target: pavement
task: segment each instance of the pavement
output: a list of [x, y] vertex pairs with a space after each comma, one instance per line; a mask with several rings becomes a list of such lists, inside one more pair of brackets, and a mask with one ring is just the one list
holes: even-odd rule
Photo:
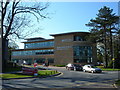
[[[31, 87], [52, 88], [56, 88], [60, 87], [65, 88], [88, 88], [92, 87], [97, 88], [103, 87], [104, 88], [120, 88], [114, 84], [114, 80], [116, 80], [117, 76], [116, 77], [117, 72], [113, 72], [109, 71], [111, 72], [104, 71], [103, 73], [99, 74], [83, 73], [82, 71], [78, 72], [80, 71], [69, 71], [64, 68], [66, 67], [58, 67], [50, 66], [48, 67], [38, 66], [39, 68], [43, 68], [51, 70], [51, 69], [53, 70], [57, 70], [61, 72], [62, 72], [64, 73], [55, 76], [51, 76], [47, 78], [39, 79], [40, 78], [33, 79], [35, 78], [31, 79], [27, 78], [18, 80], [19, 79], [8, 80], [10, 81], [4, 81], [4, 82], [3, 86], [6, 87], [13, 86], [13, 88], [15, 84], [15, 87], [19, 88], [23, 88], [25, 87], [26, 89], [26, 86]], [[32, 82], [32, 84], [28, 85], [28, 84]], [[16, 72], [11, 72], [14, 73]], [[13, 82], [14, 80], [14, 84]]]

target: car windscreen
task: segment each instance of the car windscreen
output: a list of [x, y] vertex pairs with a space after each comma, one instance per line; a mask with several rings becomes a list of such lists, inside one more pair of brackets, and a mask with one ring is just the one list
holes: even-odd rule
[[98, 68], [95, 66], [91, 66], [91, 68]]
[[79, 64], [74, 64], [74, 66], [81, 67]]

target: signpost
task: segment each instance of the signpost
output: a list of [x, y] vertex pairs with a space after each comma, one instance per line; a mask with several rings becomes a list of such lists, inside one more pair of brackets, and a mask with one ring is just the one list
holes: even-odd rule
[[23, 74], [24, 74], [37, 76], [38, 74], [38, 69], [30, 67], [24, 67], [22, 68]]
[[34, 63], [34, 67], [37, 67], [38, 64], [36, 63]]

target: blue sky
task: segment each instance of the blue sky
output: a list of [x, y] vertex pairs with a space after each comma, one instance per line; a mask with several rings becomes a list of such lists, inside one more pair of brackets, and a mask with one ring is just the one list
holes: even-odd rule
[[[52, 19], [48, 19], [42, 20], [40, 23], [40, 27], [41, 25], [43, 30], [39, 33], [33, 36], [31, 34], [31, 38], [34, 37], [42, 37], [47, 39], [52, 38], [54, 37], [49, 36], [49, 34], [53, 34], [64, 33], [69, 32], [84, 31], [88, 32], [89, 31], [89, 27], [87, 27], [84, 25], [88, 23], [90, 19], [95, 18], [97, 13], [98, 13], [98, 10], [104, 6], [111, 7], [109, 8], [113, 9], [113, 12], [117, 14], [116, 15], [118, 14], [118, 3], [116, 2], [51, 2], [49, 8], [47, 9], [48, 13], [53, 13], [48, 16]], [[19, 44], [20, 48], [23, 48], [23, 44]]]

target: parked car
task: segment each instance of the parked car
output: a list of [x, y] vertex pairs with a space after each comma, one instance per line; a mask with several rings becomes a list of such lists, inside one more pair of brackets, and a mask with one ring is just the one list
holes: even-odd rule
[[70, 63], [66, 65], [66, 69], [70, 70], [79, 71], [81, 70], [82, 72], [82, 66], [78, 64], [72, 64]]
[[83, 67], [83, 71], [86, 72], [86, 71], [89, 72], [93, 72], [91, 73], [97, 72], [101, 73], [103, 71], [101, 69], [96, 67], [97, 66], [91, 65], [84, 65]]
[[105, 64], [101, 62], [97, 62], [98, 67], [99, 66], [103, 66]]

